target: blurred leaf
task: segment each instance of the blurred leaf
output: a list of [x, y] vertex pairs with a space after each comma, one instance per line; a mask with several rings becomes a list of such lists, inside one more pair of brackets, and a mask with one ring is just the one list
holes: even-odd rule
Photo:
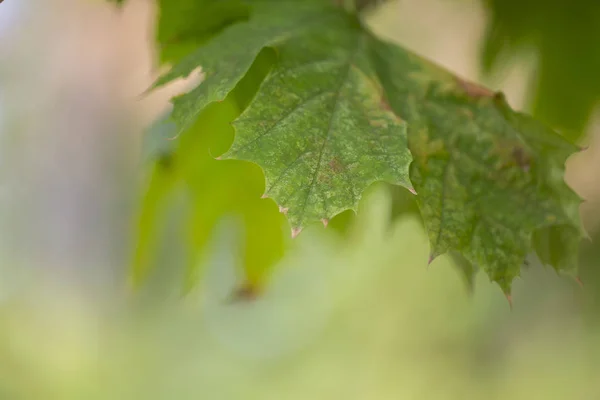
[[454, 265], [458, 270], [460, 274], [464, 280], [469, 292], [473, 292], [475, 285], [475, 281], [478, 270], [477, 267], [470, 262], [464, 257], [459, 253], [453, 251], [449, 253], [449, 254], [452, 261]]
[[249, 7], [241, 0], [223, 0], [219, 1], [209, 0], [159, 0], [159, 7], [160, 13], [157, 30], [157, 39], [161, 52], [161, 59], [165, 61], [176, 62], [191, 52], [219, 32], [228, 26], [247, 19], [249, 14]]
[[239, 161], [218, 161], [213, 158], [224, 152], [231, 144], [233, 133], [231, 123], [248, 104], [271, 65], [274, 54], [266, 49], [258, 55], [251, 68], [225, 100], [211, 104], [203, 111], [190, 129], [176, 141], [166, 139], [175, 137], [176, 127], [168, 116], [147, 132], [147, 156], [154, 160], [153, 173], [143, 199], [139, 225], [137, 249], [132, 272], [134, 282], [140, 283], [147, 278], [156, 246], [157, 236], [163, 225], [162, 218], [169, 197], [176, 188], [184, 188], [190, 201], [190, 216], [186, 224], [189, 252], [187, 266], [188, 278], [185, 285], [188, 290], [197, 281], [207, 244], [214, 233], [214, 229], [223, 217], [230, 216], [240, 217], [245, 232], [242, 247], [235, 250], [244, 268], [246, 283], [259, 287], [268, 276], [270, 268], [282, 256], [289, 225], [272, 200], [261, 199], [260, 195], [264, 189], [264, 176], [258, 166]]
[[137, 218], [136, 237], [136, 246], [135, 250], [131, 276], [135, 284], [139, 283], [146, 278], [149, 269], [152, 265], [152, 260], [157, 254], [158, 242], [160, 229], [164, 223], [165, 209], [168, 204], [168, 199], [172, 189], [176, 183], [176, 178], [172, 170], [171, 165], [167, 166], [159, 160], [153, 167], [141, 200], [139, 214]]
[[547, 265], [553, 266], [557, 271], [569, 274], [573, 277], [577, 278], [579, 263], [579, 257], [581, 237], [577, 229], [572, 226], [567, 225], [565, 226], [552, 226], [537, 232], [533, 235], [533, 240], [536, 252], [541, 262]]
[[598, 229], [591, 233], [591, 240], [584, 240], [581, 246], [581, 250], [579, 256], [579, 260], [581, 272], [580, 276], [585, 291], [588, 296], [589, 304], [592, 309], [592, 316], [597, 318], [600, 307], [600, 229]]
[[[267, 199], [261, 199], [260, 194], [264, 186], [264, 178], [258, 166], [238, 161], [219, 161], [212, 158], [206, 148], [204, 158], [199, 148], [204, 146], [198, 138], [206, 135], [208, 129], [218, 129], [222, 135], [226, 133], [220, 121], [205, 120], [203, 124], [197, 126], [187, 135], [182, 140], [178, 155], [182, 174], [189, 189], [193, 204], [192, 217], [189, 222], [192, 248], [196, 250], [196, 259], [191, 262], [198, 263], [197, 254], [201, 253], [210, 238], [214, 228], [223, 216], [230, 215], [241, 217], [244, 233], [243, 248], [238, 250], [241, 254], [248, 284], [260, 285], [267, 274], [268, 270], [283, 254], [284, 238], [289, 236], [289, 228], [283, 215], [279, 213], [276, 204]], [[193, 285], [197, 280], [196, 270], [193, 264], [188, 285]], [[216, 118], [216, 107], [224, 107], [222, 103], [209, 107], [211, 117]], [[230, 125], [225, 125], [230, 131], [229, 140], [233, 132]]]
[[567, 137], [573, 140], [580, 138], [600, 97], [600, 80], [597, 75], [600, 70], [600, 50], [598, 46], [600, 39], [600, 2], [587, 0], [482, 0], [487, 7], [490, 15], [490, 20], [483, 50], [483, 64], [486, 71], [490, 72], [500, 67], [507, 58], [526, 46], [532, 46], [538, 53], [538, 63], [535, 76], [536, 84], [532, 99], [533, 113], [546, 122], [562, 130]]

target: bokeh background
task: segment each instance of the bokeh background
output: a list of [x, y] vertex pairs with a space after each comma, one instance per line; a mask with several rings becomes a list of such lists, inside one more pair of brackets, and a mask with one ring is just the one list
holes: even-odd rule
[[[470, 288], [449, 257], [443, 256], [427, 267], [428, 241], [419, 220], [413, 215], [396, 216], [389, 224], [395, 193], [385, 186], [373, 187], [349, 233], [342, 238], [319, 229], [305, 231], [277, 268], [266, 295], [255, 302], [229, 304], [221, 299], [236, 286], [236, 261], [229, 251], [240, 223], [234, 218], [224, 218], [210, 244], [210, 257], [197, 290], [184, 298], [179, 295], [180, 245], [166, 226], [157, 273], [141, 291], [133, 294], [126, 285], [133, 235], [132, 225], [145, 168], [143, 132], [169, 108], [168, 99], [191, 84], [182, 81], [146, 96], [139, 96], [160, 72], [153, 42], [156, 11], [153, 1], [129, 0], [121, 11], [102, 0], [5, 0], [0, 6], [0, 399], [17, 399], [477, 399], [600, 399], [600, 329], [597, 325], [600, 255], [599, 242], [584, 241], [581, 256], [582, 287], [533, 260], [515, 286], [512, 311], [500, 290], [481, 274]], [[590, 0], [391, 0], [369, 16], [373, 29], [467, 78], [504, 91], [513, 107], [531, 112], [589, 149], [573, 156], [567, 164], [567, 181], [585, 200], [581, 216], [591, 237], [597, 237], [600, 218], [600, 120], [596, 109], [600, 95], [600, 3]], [[182, 218], [174, 205], [172, 219]]]

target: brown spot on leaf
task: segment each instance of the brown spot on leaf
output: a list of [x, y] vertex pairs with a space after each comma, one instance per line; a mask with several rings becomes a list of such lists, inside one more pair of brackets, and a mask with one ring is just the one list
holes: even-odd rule
[[328, 164], [331, 169], [334, 173], [341, 173], [343, 170], [344, 172], [345, 167], [339, 160], [337, 157], [333, 157], [329, 163]]
[[508, 168], [519, 167], [522, 171], [527, 172], [530, 170], [532, 162], [531, 156], [524, 147], [520, 143], [516, 143], [514, 142], [502, 142], [498, 143], [494, 153], [498, 154], [500, 158], [498, 166], [499, 169], [504, 169]]

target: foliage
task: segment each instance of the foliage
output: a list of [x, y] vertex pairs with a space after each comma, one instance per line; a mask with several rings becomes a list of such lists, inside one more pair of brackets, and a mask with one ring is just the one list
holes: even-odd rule
[[[536, 249], [541, 259], [559, 271], [575, 275], [577, 249], [582, 233], [578, 214], [579, 198], [563, 181], [565, 160], [578, 149], [570, 141], [533, 119], [512, 110], [501, 94], [465, 81], [397, 45], [383, 41], [370, 32], [353, 8], [315, 0], [280, 1], [270, 0], [162, 0], [158, 34], [162, 57], [175, 65], [152, 86], [159, 87], [202, 67], [204, 81], [191, 91], [174, 99], [169, 132], [174, 139], [156, 160], [143, 207], [135, 271], [137, 281], [145, 277], [154, 246], [152, 238], [159, 226], [158, 209], [175, 187], [183, 187], [190, 199], [189, 237], [192, 251], [188, 267], [194, 277], [196, 261], [220, 218], [233, 212], [245, 221], [246, 239], [243, 256], [248, 284], [255, 286], [262, 284], [269, 268], [280, 258], [287, 245], [286, 222], [276, 210], [287, 216], [293, 236], [312, 223], [327, 223], [346, 210], [356, 211], [364, 191], [375, 182], [395, 184], [414, 192], [431, 244], [430, 260], [445, 252], [459, 254], [497, 283], [508, 296], [527, 254]], [[476, 269], [464, 268], [471, 275]]]
[[548, 123], [559, 128], [571, 139], [580, 138], [600, 98], [600, 82], [597, 78], [597, 72], [600, 68], [600, 54], [597, 45], [600, 34], [600, 3], [596, 1], [582, 0], [482, 0], [489, 12], [490, 19], [482, 53], [482, 62], [486, 71], [490, 72], [498, 70], [510, 56], [525, 48], [532, 48], [537, 54], [535, 85], [531, 100], [533, 113]]

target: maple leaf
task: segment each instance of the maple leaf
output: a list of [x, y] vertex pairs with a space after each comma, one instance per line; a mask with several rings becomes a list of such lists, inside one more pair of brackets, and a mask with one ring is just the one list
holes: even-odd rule
[[[576, 146], [528, 116], [512, 111], [502, 95], [465, 81], [393, 44], [380, 42], [376, 49], [378, 71], [393, 109], [408, 122], [409, 147], [415, 160], [411, 167], [411, 179], [418, 194], [417, 198], [431, 241], [431, 259], [451, 250], [458, 250], [471, 262], [481, 267], [508, 293], [512, 279], [518, 276], [526, 255], [532, 250], [532, 235], [537, 231], [553, 227], [575, 251], [582, 234], [578, 210], [580, 199], [564, 182], [564, 164], [568, 156], [577, 150]], [[554, 266], [561, 271], [571, 269], [577, 266], [554, 259]]]
[[293, 38], [276, 47], [279, 60], [264, 82], [252, 103], [234, 123], [236, 134], [233, 146], [222, 158], [237, 158], [255, 162], [264, 168], [266, 181], [266, 195], [272, 198], [285, 209], [293, 229], [297, 231], [313, 221], [326, 220], [347, 209], [356, 210], [363, 191], [374, 181], [387, 181], [413, 189], [407, 173], [411, 158], [407, 147], [406, 124], [389, 110], [369, 57], [370, 37], [352, 20], [341, 14], [339, 20], [331, 20], [327, 29]]
[[[236, 132], [232, 146], [223, 157], [251, 161], [261, 166], [266, 177], [266, 194], [275, 200], [286, 214], [295, 233], [308, 224], [328, 219], [347, 209], [355, 209], [364, 189], [375, 181], [388, 181], [417, 191], [417, 200], [431, 241], [431, 258], [453, 250], [486, 272], [508, 294], [526, 255], [536, 247], [542, 257], [560, 271], [572, 268], [572, 259], [544, 252], [539, 241], [559, 239], [572, 253], [582, 235], [578, 214], [579, 198], [563, 181], [565, 159], [578, 149], [573, 144], [529, 117], [512, 111], [501, 95], [465, 81], [398, 46], [375, 38], [355, 15], [323, 3], [308, 1], [291, 3], [253, 2], [248, 20], [231, 25], [177, 65], [156, 83], [156, 87], [202, 67], [207, 79], [188, 94], [175, 98], [173, 116], [180, 133], [186, 132], [209, 103], [222, 101], [246, 74], [257, 55], [269, 47], [278, 55], [273, 66], [244, 112], [234, 122]], [[533, 233], [539, 235], [534, 247]]]

